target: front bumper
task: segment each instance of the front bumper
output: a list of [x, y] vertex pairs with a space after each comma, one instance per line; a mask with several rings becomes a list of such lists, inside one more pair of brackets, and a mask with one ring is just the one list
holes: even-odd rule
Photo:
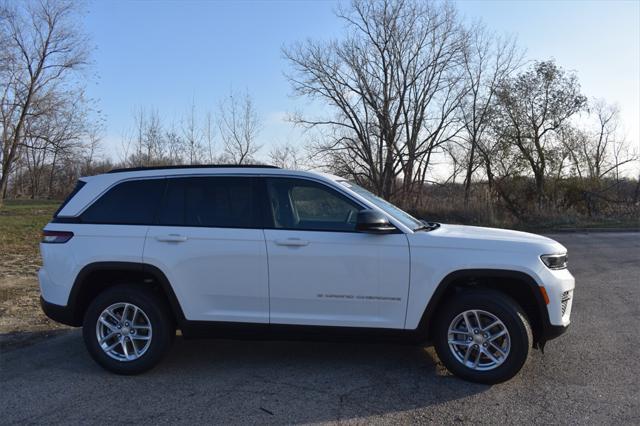
[[570, 324], [570, 320], [575, 284], [575, 280], [571, 273], [566, 269], [558, 270], [552, 270], [546, 269], [540, 276], [540, 281], [539, 285], [544, 287], [550, 301], [546, 306], [550, 325], [566, 327]]
[[565, 326], [557, 326], [549, 325], [545, 331], [544, 340], [547, 341], [552, 340], [560, 336], [569, 330], [569, 325]]
[[558, 270], [551, 270], [545, 267], [540, 272], [538, 278], [539, 286], [543, 287], [548, 297], [548, 303], [544, 304], [545, 307], [541, 327], [539, 330], [538, 343], [541, 348], [544, 348], [544, 344], [548, 341], [556, 338], [565, 333], [569, 327], [575, 284], [575, 280], [571, 273], [566, 269]]

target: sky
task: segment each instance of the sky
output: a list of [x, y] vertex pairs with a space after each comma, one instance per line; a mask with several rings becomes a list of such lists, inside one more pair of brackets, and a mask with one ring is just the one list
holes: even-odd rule
[[[218, 101], [232, 90], [250, 92], [263, 123], [260, 139], [263, 159], [271, 145], [282, 143], [303, 143], [304, 135], [285, 120], [288, 113], [313, 108], [307, 99], [294, 97], [285, 76], [289, 66], [282, 56], [282, 47], [308, 38], [324, 40], [341, 37], [345, 25], [334, 15], [338, 1], [93, 1], [89, 2], [84, 24], [95, 50], [87, 89], [105, 118], [103, 137], [105, 155], [117, 161], [122, 152], [121, 140], [132, 128], [134, 111], [139, 108], [157, 110], [166, 124], [177, 123], [193, 104], [202, 121], [207, 110], [216, 113]], [[640, 1], [485, 1], [459, 0], [454, 3], [467, 21], [481, 20], [494, 31], [515, 36], [529, 60], [555, 59], [559, 66], [577, 72], [585, 96], [605, 99], [619, 106], [626, 139], [637, 146], [640, 142]]]

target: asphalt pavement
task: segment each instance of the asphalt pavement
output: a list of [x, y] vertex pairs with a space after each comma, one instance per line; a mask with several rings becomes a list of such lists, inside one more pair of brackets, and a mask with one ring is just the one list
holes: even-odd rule
[[494, 386], [471, 384], [451, 376], [440, 363], [432, 349], [401, 345], [354, 343], [234, 341], [218, 340], [176, 341], [170, 354], [157, 368], [141, 376], [125, 377], [109, 374], [97, 366], [86, 352], [78, 329], [27, 346], [0, 353], [0, 424], [72, 424], [105, 423], [186, 424], [308, 423], [342, 422], [349, 423], [426, 423], [589, 424], [640, 423], [640, 233], [570, 233], [551, 236], [569, 248], [570, 268], [577, 281], [570, 331], [547, 345], [544, 353], [535, 350], [520, 374], [508, 382]]

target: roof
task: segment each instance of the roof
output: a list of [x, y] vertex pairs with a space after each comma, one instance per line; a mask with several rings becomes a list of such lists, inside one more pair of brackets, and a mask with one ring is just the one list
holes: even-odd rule
[[251, 165], [247, 164], [241, 165], [217, 164], [211, 164], [207, 165], [180, 165], [164, 166], [142, 167], [118, 168], [110, 170], [107, 174], [138, 171], [157, 170], [189, 169], [224, 168], [268, 168], [277, 169], [280, 168], [272, 165]]

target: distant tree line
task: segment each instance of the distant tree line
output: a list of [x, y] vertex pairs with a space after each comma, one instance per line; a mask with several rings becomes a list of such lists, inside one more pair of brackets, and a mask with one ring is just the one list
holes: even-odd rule
[[[244, 164], [257, 161], [256, 154], [261, 147], [257, 140], [263, 125], [250, 94], [232, 92], [220, 101], [214, 114], [208, 112], [204, 118], [198, 117], [194, 104], [176, 124], [167, 125], [156, 110], [137, 109], [133, 115], [133, 128], [123, 140], [121, 158], [116, 161], [105, 159], [101, 147], [102, 122], [99, 113], [84, 93], [86, 72], [90, 53], [89, 42], [80, 25], [82, 11], [80, 3], [68, 0], [36, 0], [21, 2], [0, 2], [0, 206], [5, 198], [62, 198], [70, 191], [78, 177], [104, 172], [114, 167], [214, 163]], [[280, 166], [299, 167], [298, 149], [286, 144], [273, 146], [266, 156]]]
[[[336, 12], [347, 28], [343, 37], [333, 40], [307, 40], [282, 49], [293, 93], [318, 104], [325, 113], [317, 116], [302, 112], [291, 115], [290, 121], [305, 130], [306, 145], [288, 143], [272, 145], [266, 153], [260, 137], [264, 124], [249, 93], [232, 91], [214, 103], [213, 111], [198, 111], [194, 102], [181, 116], [169, 122], [154, 108], [135, 110], [117, 160], [105, 160], [100, 145], [102, 123], [92, 102], [84, 96], [83, 75], [91, 49], [80, 26], [77, 2], [42, 0], [19, 3], [0, 3], [0, 128], [1, 132], [0, 200], [7, 197], [63, 198], [79, 176], [100, 173], [113, 167], [181, 164], [224, 163], [241, 164], [265, 162], [288, 168], [320, 168], [349, 178], [412, 211], [429, 215], [434, 205], [443, 206], [492, 218], [503, 214], [522, 222], [564, 212], [591, 217], [606, 215], [633, 216], [639, 210], [640, 189], [637, 169], [629, 174], [629, 166], [637, 166], [638, 157], [620, 130], [618, 108], [603, 100], [589, 99], [582, 93], [576, 74], [549, 60], [527, 61], [513, 38], [498, 35], [481, 24], [464, 22], [452, 3], [411, 0], [354, 0]], [[449, 175], [441, 176], [444, 162]]]
[[[248, 92], [241, 93], [233, 91], [219, 101], [215, 112], [207, 111], [200, 115], [193, 103], [188, 111], [176, 122], [166, 125], [157, 110], [146, 111], [140, 108], [133, 115], [134, 129], [124, 138], [119, 166], [146, 166], [208, 164], [259, 164], [264, 162], [264, 156], [258, 155], [263, 148], [259, 138], [263, 125], [263, 121], [256, 110], [253, 99]], [[267, 162], [284, 168], [303, 168], [306, 163], [300, 147], [287, 143], [273, 145], [266, 153]]]
[[[291, 66], [289, 77], [295, 93], [329, 106], [330, 113], [323, 116], [296, 115], [292, 119], [316, 137], [312, 150], [326, 168], [354, 180], [414, 211], [422, 204], [427, 184], [461, 183], [464, 203], [468, 208], [473, 190], [487, 191], [492, 201], [518, 218], [527, 219], [549, 211], [567, 209], [567, 191], [572, 192], [572, 203], [586, 205], [595, 200], [619, 203], [637, 211], [638, 188], [619, 199], [610, 189], [621, 182], [621, 167], [636, 160], [618, 129], [618, 109], [601, 100], [588, 101], [581, 92], [577, 76], [551, 61], [524, 62], [522, 53], [513, 39], [498, 36], [480, 24], [465, 25], [452, 3], [405, 0], [354, 0], [349, 7], [340, 9], [338, 15], [348, 29], [343, 39], [327, 41], [307, 40], [284, 49], [284, 53]], [[432, 182], [432, 171], [444, 154], [452, 165], [450, 177]]]

